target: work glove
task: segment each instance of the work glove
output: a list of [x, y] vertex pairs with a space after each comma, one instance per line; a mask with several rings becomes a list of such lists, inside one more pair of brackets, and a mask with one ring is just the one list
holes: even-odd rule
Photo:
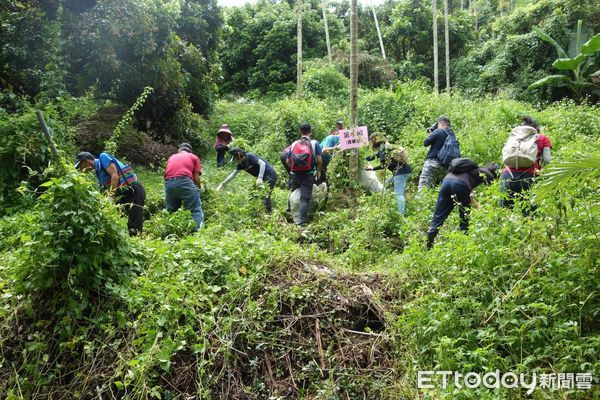
[[109, 195], [106, 197], [107, 199], [110, 203], [114, 203], [114, 197], [111, 195]]
[[200, 193], [200, 194], [204, 194], [206, 191], [206, 189], [204, 185], [201, 185], [198, 189]]
[[257, 178], [256, 183], [256, 184], [258, 187], [262, 187], [263, 185], [263, 179], [261, 178]]

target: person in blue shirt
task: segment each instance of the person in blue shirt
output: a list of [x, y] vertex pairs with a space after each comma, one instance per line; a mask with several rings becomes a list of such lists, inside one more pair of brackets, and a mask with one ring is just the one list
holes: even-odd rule
[[272, 165], [263, 158], [253, 153], [245, 151], [239, 148], [231, 148], [229, 153], [237, 164], [236, 168], [222, 183], [218, 185], [217, 190], [221, 190], [232, 180], [236, 177], [239, 171], [244, 170], [256, 178], [256, 185], [261, 188], [266, 181], [270, 188], [264, 200], [264, 204], [268, 213], [272, 211], [271, 193], [276, 184], [278, 177]]
[[323, 140], [320, 144], [322, 148], [323, 167], [321, 176], [317, 184], [319, 184], [323, 182], [327, 182], [327, 168], [332, 159], [332, 155], [335, 150], [339, 148], [339, 136], [338, 131], [344, 129], [343, 120], [336, 121], [337, 129], [333, 131], [326, 137]]
[[[292, 192], [299, 188], [300, 190], [300, 217], [298, 223], [299, 226], [305, 226], [308, 222], [308, 213], [309, 205], [312, 195], [313, 186], [319, 179], [322, 172], [323, 161], [322, 156], [322, 148], [318, 141], [312, 139], [312, 129], [311, 125], [305, 122], [299, 126], [300, 139], [291, 144], [288, 156], [287, 163], [290, 168], [291, 174], [291, 183], [290, 188]], [[295, 164], [292, 160], [295, 150], [300, 143], [303, 142], [311, 147], [312, 151], [312, 167], [307, 171], [303, 171], [295, 170]]]
[[124, 205], [124, 209], [128, 216], [128, 228], [130, 236], [135, 236], [142, 233], [144, 220], [144, 205], [146, 196], [145, 189], [130, 166], [124, 164], [109, 153], [103, 152], [99, 154], [98, 158], [88, 152], [79, 152], [76, 157], [75, 168], [79, 169], [85, 172], [94, 171], [100, 187], [100, 191], [108, 194], [109, 198], [114, 198], [116, 204], [120, 204]]

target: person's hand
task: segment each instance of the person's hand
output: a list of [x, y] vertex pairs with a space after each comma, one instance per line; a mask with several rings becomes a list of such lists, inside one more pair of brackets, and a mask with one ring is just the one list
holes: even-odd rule
[[198, 189], [200, 193], [200, 194], [204, 194], [206, 190], [205, 186], [204, 185], [200, 185], [198, 188]]
[[263, 179], [261, 178], [257, 178], [256, 183], [256, 184], [258, 187], [262, 187], [263, 185]]

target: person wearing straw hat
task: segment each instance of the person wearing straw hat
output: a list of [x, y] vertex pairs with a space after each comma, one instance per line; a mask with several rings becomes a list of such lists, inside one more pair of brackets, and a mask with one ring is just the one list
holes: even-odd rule
[[168, 159], [164, 175], [165, 183], [165, 192], [167, 211], [170, 213], [177, 211], [182, 205], [191, 212], [193, 218], [196, 224], [194, 231], [198, 231], [203, 225], [204, 216], [202, 208], [200, 193], [202, 188], [201, 178], [201, 162], [199, 158], [193, 154], [191, 145], [187, 143], [182, 143], [179, 147], [179, 151]]
[[234, 139], [231, 131], [228, 124], [223, 124], [217, 133], [215, 142], [214, 147], [217, 153], [217, 167], [223, 167], [225, 163], [225, 154], [229, 149], [229, 145]]
[[100, 191], [108, 194], [110, 199], [114, 199], [116, 204], [124, 205], [124, 210], [128, 217], [128, 229], [130, 236], [135, 236], [142, 233], [144, 220], [144, 207], [146, 195], [145, 190], [137, 176], [133, 171], [130, 165], [125, 165], [111, 154], [104, 152], [100, 153], [97, 159], [92, 153], [83, 151], [77, 154], [76, 159], [75, 168], [87, 172], [94, 170], [100, 187]]

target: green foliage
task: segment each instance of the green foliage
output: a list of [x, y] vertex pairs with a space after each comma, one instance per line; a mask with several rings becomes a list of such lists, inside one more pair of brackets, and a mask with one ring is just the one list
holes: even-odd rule
[[154, 90], [151, 86], [146, 86], [143, 91], [135, 102], [123, 116], [115, 128], [113, 132], [112, 136], [105, 144], [105, 151], [114, 154], [118, 154], [116, 152], [120, 137], [121, 137], [123, 129], [130, 124], [135, 112], [141, 108], [148, 97]]
[[[286, 84], [295, 80], [296, 62], [296, 17], [295, 4], [284, 2], [271, 2], [263, 1], [256, 4], [227, 9], [225, 13], [225, 25], [223, 37], [223, 44], [220, 51], [224, 75], [224, 90], [233, 93], [243, 93], [253, 89], [261, 93], [293, 91], [295, 86]], [[304, 2], [303, 7], [303, 55], [305, 59], [320, 58], [327, 54], [324, 37], [324, 29], [319, 3]], [[332, 43], [342, 40], [344, 32], [341, 20], [330, 14], [328, 16], [329, 31]]]
[[[521, 398], [521, 392], [498, 393], [454, 388], [417, 391], [416, 370], [503, 371], [548, 373], [558, 371], [598, 373], [598, 312], [597, 269], [600, 207], [596, 179], [581, 168], [587, 164], [570, 164], [569, 171], [586, 176], [555, 181], [553, 196], [527, 198], [538, 203], [537, 211], [525, 217], [517, 210], [499, 209], [499, 184], [475, 190], [481, 208], [472, 210], [469, 235], [457, 231], [458, 217], [454, 211], [440, 232], [433, 250], [424, 252], [424, 238], [437, 197], [436, 189], [414, 194], [425, 149], [422, 145], [426, 130], [441, 113], [449, 115], [464, 153], [479, 163], [500, 159], [500, 149], [510, 131], [524, 113], [534, 116], [553, 143], [553, 161], [541, 174], [550, 178], [579, 152], [598, 147], [599, 107], [565, 101], [544, 108], [505, 98], [468, 99], [457, 93], [434, 95], [420, 83], [398, 85], [395, 92], [364, 91], [359, 115], [408, 149], [414, 173], [407, 183], [407, 214], [399, 216], [393, 191], [366, 196], [348, 178], [348, 153], [338, 152], [330, 165], [330, 194], [326, 210], [317, 213], [307, 229], [299, 230], [288, 222], [286, 176], [282, 170], [273, 194], [274, 212], [265, 214], [254, 178], [243, 172], [221, 192], [211, 190], [233, 170], [231, 163], [217, 170], [213, 159], [203, 159], [203, 181], [208, 188], [202, 198], [207, 224], [200, 232], [188, 235], [193, 222], [189, 212], [165, 213], [163, 170], [135, 169], [148, 192], [146, 230], [142, 238], [128, 239], [123, 217], [96, 192], [91, 177], [73, 173], [54, 181], [32, 211], [15, 213], [0, 220], [0, 378], [0, 392], [25, 398], [50, 393], [56, 398], [81, 397], [175, 398], [181, 396], [212, 398], [396, 398]], [[231, 122], [235, 136], [277, 166], [279, 150], [296, 137], [297, 124], [306, 118], [314, 127], [317, 138], [322, 138], [345, 109], [336, 110], [331, 101], [287, 99], [269, 103], [218, 103], [221, 113], [202, 128], [209, 139], [222, 123]], [[43, 287], [52, 264], [64, 274], [52, 275], [53, 300], [39, 290], [32, 296], [21, 293], [29, 281]], [[539, 388], [534, 398], [589, 398], [594, 392], [550, 392]], [[361, 149], [360, 160], [373, 150]], [[90, 223], [102, 228], [86, 230]]]
[[535, 29], [536, 33], [545, 41], [555, 46], [559, 58], [553, 62], [552, 66], [556, 69], [570, 72], [574, 76], [560, 75], [551, 75], [541, 79], [531, 84], [528, 88], [535, 89], [546, 85], [557, 86], [565, 86], [574, 92], [578, 99], [581, 99], [584, 93], [590, 92], [599, 97], [600, 97], [600, 86], [591, 82], [591, 73], [587, 72], [590, 67], [594, 65], [595, 59], [595, 54], [600, 51], [600, 33], [596, 35], [586, 42], [582, 43], [585, 37], [582, 31], [582, 21], [578, 20], [577, 29], [573, 34], [574, 40], [569, 49], [570, 59], [567, 54], [557, 42], [539, 28]]
[[65, 178], [53, 178], [42, 185], [46, 190], [37, 202], [35, 209], [39, 216], [34, 222], [23, 241], [23, 246], [14, 266], [17, 272], [17, 287], [19, 291], [28, 294], [45, 293], [75, 296], [83, 303], [87, 302], [91, 293], [103, 293], [122, 280], [128, 272], [140, 265], [135, 252], [130, 245], [130, 241], [116, 208], [110, 205], [93, 184], [78, 172], [70, 172]]
[[317, 67], [310, 68], [303, 74], [303, 94], [308, 98], [329, 99], [338, 99], [340, 103], [345, 103], [349, 97], [349, 80], [335, 68], [332, 66], [325, 65]]

